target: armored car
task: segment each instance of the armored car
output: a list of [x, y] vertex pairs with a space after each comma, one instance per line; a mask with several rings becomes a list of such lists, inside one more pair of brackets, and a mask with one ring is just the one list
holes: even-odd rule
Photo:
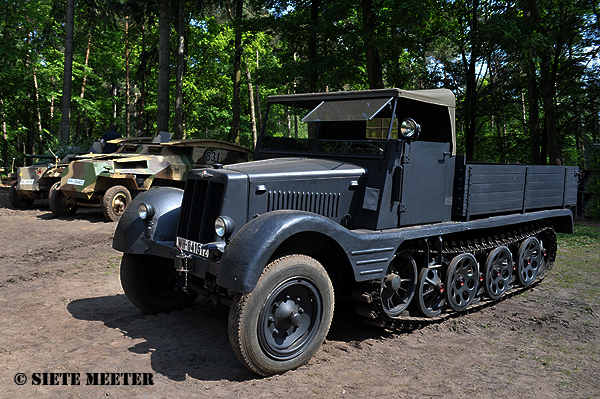
[[531, 286], [555, 259], [557, 248], [555, 232], [573, 233], [573, 220], [570, 208], [576, 204], [578, 168], [566, 166], [508, 165], [472, 163], [456, 153], [455, 100], [450, 90], [383, 90], [271, 96], [253, 162], [190, 170], [185, 189], [161, 188], [139, 195], [125, 212], [116, 229], [113, 246], [124, 253], [120, 270], [122, 286], [131, 302], [146, 313], [168, 312], [188, 305], [198, 297], [229, 305], [229, 340], [238, 359], [251, 370], [264, 376], [281, 373], [305, 364], [319, 348], [330, 329], [336, 296], [354, 299], [358, 314], [373, 324], [395, 326], [463, 312], [481, 301], [496, 301], [512, 290]]

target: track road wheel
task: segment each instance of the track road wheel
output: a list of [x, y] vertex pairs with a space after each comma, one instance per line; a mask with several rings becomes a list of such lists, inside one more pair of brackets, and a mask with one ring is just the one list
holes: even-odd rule
[[32, 206], [34, 202], [34, 199], [26, 198], [18, 195], [16, 188], [17, 183], [13, 183], [9, 190], [9, 200], [11, 204], [14, 208], [27, 208]]
[[488, 256], [484, 270], [484, 286], [486, 294], [493, 300], [498, 300], [506, 291], [509, 287], [512, 279], [513, 264], [512, 255], [509, 249], [505, 246], [501, 246], [493, 250]]
[[297, 368], [307, 363], [320, 347], [328, 332], [333, 317], [334, 301], [333, 287], [327, 273], [321, 264], [312, 258], [304, 255], [288, 255], [275, 260], [265, 268], [254, 290], [250, 293], [236, 295], [229, 314], [229, 338], [233, 351], [241, 362], [252, 371], [263, 376], [278, 374]]
[[132, 199], [129, 190], [125, 187], [121, 185], [110, 187], [103, 196], [101, 206], [105, 220], [114, 222], [119, 220]]
[[419, 311], [426, 317], [435, 317], [445, 310], [446, 306], [445, 287], [440, 270], [441, 266], [437, 267], [429, 267], [423, 268], [419, 274], [417, 293], [417, 299], [416, 304]]
[[188, 307], [199, 295], [188, 289], [188, 293], [184, 292], [178, 283], [180, 274], [175, 270], [172, 260], [156, 256], [124, 253], [120, 270], [121, 285], [126, 295], [134, 305], [146, 313], [153, 314], [172, 311]]
[[49, 196], [48, 201], [50, 210], [57, 216], [61, 217], [70, 216], [74, 215], [78, 208], [77, 204], [75, 199], [67, 196], [59, 189], [60, 185], [60, 182], [56, 182], [49, 190]]
[[463, 253], [455, 257], [450, 263], [446, 280], [446, 296], [449, 306], [454, 310], [458, 312], [464, 311], [471, 303], [478, 289], [479, 279], [479, 274], [477, 261], [473, 255], [469, 253]]
[[557, 242], [555, 232], [551, 230], [542, 233], [537, 237], [540, 243], [541, 252], [542, 256], [540, 265], [537, 274], [539, 275], [543, 273], [550, 264], [552, 259], [555, 257], [557, 249]]
[[417, 274], [417, 268], [415, 260], [408, 254], [402, 253], [397, 255], [391, 263], [384, 278], [381, 280], [380, 294], [380, 298], [383, 309], [387, 315], [393, 318], [399, 317], [408, 306], [414, 295], [416, 286]]
[[521, 243], [517, 258], [517, 278], [519, 283], [524, 287], [526, 287], [532, 284], [536, 277], [539, 269], [543, 261], [543, 257], [540, 242], [536, 237], [530, 237]]

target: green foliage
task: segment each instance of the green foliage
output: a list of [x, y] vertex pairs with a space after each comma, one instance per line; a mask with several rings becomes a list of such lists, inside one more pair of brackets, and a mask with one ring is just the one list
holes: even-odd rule
[[[586, 166], [585, 143], [600, 138], [600, 70], [598, 60], [600, 22], [593, 4], [584, 0], [537, 0], [499, 2], [494, 0], [336, 0], [328, 2], [289, 0], [248, 1], [244, 2], [243, 39], [241, 142], [249, 147], [253, 144], [247, 72], [252, 80], [257, 118], [264, 114], [267, 95], [321, 91], [369, 89], [368, 73], [379, 68], [384, 86], [407, 89], [450, 88], [457, 96], [457, 123], [459, 152], [465, 152], [465, 132], [474, 122], [476, 161], [528, 163], [531, 158], [530, 141], [532, 118], [530, 108], [538, 111], [542, 156], [547, 163], [546, 114], [541, 96], [544, 88], [541, 75], [543, 57], [551, 59], [550, 84], [556, 117], [557, 143], [565, 163]], [[109, 124], [116, 124], [124, 134], [128, 118], [131, 135], [138, 129], [148, 136], [155, 135], [157, 100], [159, 2], [135, 0], [87, 0], [76, 3], [71, 109], [70, 145], [98, 138]], [[4, 165], [26, 162], [21, 154], [56, 148], [60, 128], [64, 49], [65, 1], [49, 0], [16, 0], [0, 3], [0, 120], [6, 128], [6, 140], [0, 146]], [[232, 121], [234, 27], [227, 7], [235, 3], [187, 1], [183, 97], [185, 137], [228, 139]], [[171, 20], [171, 108], [174, 115], [175, 93], [177, 1], [173, 0]], [[525, 15], [524, 4], [535, 2], [541, 18], [535, 21]], [[538, 101], [531, 104], [529, 80], [534, 76]], [[374, 55], [375, 67], [367, 67], [367, 53]], [[475, 81], [475, 91], [467, 93], [467, 81]], [[129, 54], [129, 76], [126, 65], [126, 48]], [[126, 110], [126, 96], [130, 101], [130, 109]]]

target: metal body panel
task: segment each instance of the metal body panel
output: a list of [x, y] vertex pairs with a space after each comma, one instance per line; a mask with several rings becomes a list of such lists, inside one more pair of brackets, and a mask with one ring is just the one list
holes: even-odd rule
[[453, 213], [455, 217], [468, 219], [472, 217], [510, 212], [518, 212], [523, 213], [541, 209], [563, 208], [576, 205], [578, 177], [578, 168], [570, 166], [510, 165], [464, 163], [464, 157], [458, 157], [455, 175]]

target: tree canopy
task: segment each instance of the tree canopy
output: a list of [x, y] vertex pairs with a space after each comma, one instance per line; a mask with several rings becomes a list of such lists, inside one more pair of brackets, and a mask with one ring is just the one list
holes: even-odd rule
[[[217, 2], [185, 0], [10, 0], [0, 3], [0, 120], [3, 132], [1, 145], [3, 166], [10, 167], [13, 158], [22, 166], [25, 153], [42, 153], [69, 145], [85, 148], [114, 124], [122, 134], [152, 136], [165, 128], [181, 137], [231, 140], [253, 148], [267, 95], [390, 87], [406, 89], [450, 88], [457, 97], [457, 127], [460, 148], [471, 160], [491, 162], [552, 163], [557, 160], [586, 167], [586, 149], [600, 144], [600, 8], [596, 0], [530, 0], [510, 1], [482, 0], [228, 0]], [[67, 40], [69, 4], [73, 4], [72, 41]], [[72, 60], [72, 72], [68, 72], [69, 54]]]

